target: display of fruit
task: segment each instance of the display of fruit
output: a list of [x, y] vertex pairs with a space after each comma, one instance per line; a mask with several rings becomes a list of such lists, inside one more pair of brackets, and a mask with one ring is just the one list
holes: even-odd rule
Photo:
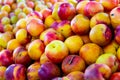
[[0, 80], [120, 80], [120, 0], [0, 0]]

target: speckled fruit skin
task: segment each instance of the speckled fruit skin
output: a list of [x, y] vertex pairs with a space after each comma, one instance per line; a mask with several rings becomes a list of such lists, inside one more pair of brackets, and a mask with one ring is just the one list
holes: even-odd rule
[[8, 66], [6, 70], [5, 75], [6, 80], [26, 80], [26, 69], [23, 65], [19, 64], [13, 64], [9, 66]]
[[38, 73], [40, 80], [50, 80], [56, 77], [59, 77], [61, 75], [59, 67], [57, 65], [50, 62], [45, 62], [47, 63], [42, 64], [38, 71]]

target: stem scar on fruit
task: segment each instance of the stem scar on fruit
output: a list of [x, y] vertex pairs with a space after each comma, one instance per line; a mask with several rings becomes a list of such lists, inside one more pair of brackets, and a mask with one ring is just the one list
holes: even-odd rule
[[114, 16], [114, 14], [111, 14], [111, 16]]

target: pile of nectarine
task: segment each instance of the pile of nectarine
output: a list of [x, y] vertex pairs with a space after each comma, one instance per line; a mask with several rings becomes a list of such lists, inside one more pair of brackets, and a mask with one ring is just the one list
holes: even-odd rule
[[120, 80], [120, 0], [0, 0], [0, 80]]

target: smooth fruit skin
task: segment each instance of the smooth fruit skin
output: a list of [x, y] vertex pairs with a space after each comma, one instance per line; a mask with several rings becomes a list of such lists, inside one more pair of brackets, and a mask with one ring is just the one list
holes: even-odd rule
[[69, 74], [70, 72], [77, 71], [84, 71], [85, 67], [86, 67], [85, 62], [80, 56], [76, 55], [70, 55], [66, 57], [62, 62], [62, 70], [65, 74]]
[[98, 24], [104, 23], [102, 24], [110, 25], [110, 19], [109, 14], [108, 14], [104, 12], [102, 12], [95, 14], [90, 20], [90, 26], [91, 28]]
[[47, 62], [51, 62], [50, 61], [46, 55], [47, 54], [43, 53], [40, 58], [40, 64], [43, 64]]
[[43, 19], [45, 19], [50, 15], [52, 15], [52, 10], [50, 9], [47, 8], [43, 9], [40, 11], [43, 16]]
[[[101, 46], [105, 46], [105, 45], [109, 44], [110, 40], [111, 42], [112, 36], [112, 31], [111, 30], [107, 25], [103, 24], [98, 24], [94, 26], [90, 31], [89, 35], [90, 39], [92, 42], [97, 44]], [[98, 36], [99, 36], [99, 37], [98, 38]]]
[[58, 16], [59, 16], [61, 20], [70, 20], [75, 16], [76, 12], [75, 8], [72, 4], [68, 3], [61, 3], [58, 9]]
[[84, 34], [86, 35], [80, 35], [80, 37], [81, 37], [84, 44], [89, 43], [91, 43], [91, 41], [89, 37], [89, 34]]
[[47, 45], [51, 42], [55, 40], [59, 40], [64, 41], [64, 36], [60, 33], [54, 30], [53, 32], [50, 31], [49, 33], [48, 31], [44, 37], [44, 44]]
[[26, 19], [22, 18], [23, 19], [19, 19], [16, 24], [16, 26], [13, 30], [14, 34], [15, 33], [19, 30], [17, 29], [22, 29], [20, 28], [25, 29], [26, 29], [27, 21]]
[[87, 18], [89, 17], [87, 17], [82, 14], [79, 14], [75, 16], [71, 21], [71, 27], [73, 32], [79, 35], [87, 34], [89, 32], [90, 26], [89, 28], [90, 22], [91, 21]]
[[[27, 25], [27, 30], [30, 35], [34, 36], [38, 36], [42, 33], [40, 32], [43, 32], [45, 27], [43, 23], [42, 23], [40, 19], [36, 19], [34, 18], [30, 20]], [[33, 26], [34, 26], [34, 27], [33, 28]]]
[[67, 47], [62, 41], [58, 40], [55, 40], [51, 42], [46, 46], [45, 51], [45, 53], [49, 60], [53, 62], [54, 63], [61, 63], [65, 57], [69, 54], [69, 51]]
[[104, 11], [104, 7], [102, 6], [103, 5], [96, 1], [89, 1], [86, 5], [84, 10], [85, 14], [83, 14], [89, 17], [93, 16], [97, 13], [102, 12]]
[[16, 33], [15, 35], [16, 39], [20, 42], [18, 43], [24, 44], [28, 43], [30, 40], [30, 35], [28, 35], [28, 33], [26, 29], [19, 29]]
[[120, 78], [120, 72], [116, 72], [112, 74], [110, 78], [110, 80], [119, 80]]
[[39, 60], [44, 51], [45, 47], [44, 43], [40, 40], [39, 39], [35, 39], [37, 40], [32, 41], [29, 46], [28, 49], [28, 55], [29, 55], [31, 59], [35, 60]]
[[46, 17], [44, 23], [46, 26], [46, 28], [49, 28], [55, 21], [55, 19], [51, 16], [53, 15], [50, 15]]
[[85, 10], [84, 12], [85, 8], [85, 7], [89, 1], [88, 0], [84, 0], [80, 2], [79, 2], [76, 7], [76, 9], [77, 13], [81, 14], [85, 14]]
[[46, 34], [50, 32], [54, 32], [56, 31], [52, 28], [49, 28], [45, 30], [40, 34], [40, 37], [39, 35], [40, 40], [44, 41]]
[[40, 79], [38, 74], [38, 70], [40, 67], [41, 66], [39, 62], [34, 62], [34, 63], [30, 65], [27, 69], [27, 79], [30, 80], [39, 80]]
[[[78, 54], [80, 49], [83, 45], [84, 44], [82, 38], [78, 35], [75, 35], [71, 36], [67, 38], [66, 39], [64, 42], [68, 48], [70, 53], [71, 54]], [[73, 46], [74, 46], [74, 47], [73, 48]]]
[[28, 66], [31, 62], [32, 61], [29, 55], [28, 56], [28, 52], [24, 47], [20, 46], [21, 47], [17, 47], [13, 52], [13, 59], [16, 65], [17, 64], [22, 64], [26, 66]]
[[61, 3], [62, 2], [56, 2], [53, 7], [52, 16], [55, 20], [60, 20], [60, 18], [58, 14], [58, 10]]
[[102, 4], [105, 10], [105, 11], [109, 11], [118, 6], [119, 4], [119, 0], [98, 0], [98, 2]]
[[8, 67], [10, 65], [14, 63], [12, 55], [13, 55], [12, 52], [8, 51], [10, 50], [4, 49], [6, 50], [2, 50], [0, 53], [0, 66], [4, 66]]
[[9, 66], [8, 66], [6, 70], [5, 75], [6, 80], [26, 80], [26, 67], [20, 64], [13, 64]]
[[5, 76], [6, 68], [5, 66], [0, 66], [0, 80], [5, 80]]
[[70, 73], [66, 76], [69, 80], [84, 80], [84, 73], [79, 71], [74, 71]]
[[104, 80], [109, 79], [109, 78], [111, 74], [111, 69], [105, 64], [92, 64], [88, 66], [85, 71], [84, 76], [84, 80]]
[[7, 32], [1, 33], [0, 36], [0, 46], [4, 48], [7, 48], [7, 45], [10, 40], [14, 38], [13, 35], [13, 33], [8, 31]]
[[116, 56], [119, 61], [120, 61], [120, 46], [117, 50]]
[[14, 51], [14, 49], [20, 46], [21, 46], [21, 45], [17, 39], [11, 39], [7, 44], [7, 49], [11, 51]]
[[57, 65], [50, 62], [45, 62], [47, 63], [42, 64], [38, 71], [38, 73], [40, 80], [50, 80], [56, 77], [59, 77], [61, 75], [59, 67]]
[[104, 52], [107, 53], [111, 53], [115, 55], [117, 54], [117, 49], [119, 49], [115, 47], [112, 43], [111, 41], [111, 43], [103, 47]]
[[96, 63], [99, 64], [105, 64], [109, 66], [112, 72], [113, 73], [117, 71], [119, 63], [116, 56], [114, 54], [110, 53], [105, 53], [101, 55], [97, 58]]
[[[85, 44], [80, 48], [79, 55], [85, 60], [86, 64], [90, 65], [91, 64], [95, 63], [95, 62], [100, 55], [104, 53], [103, 52], [102, 48], [98, 45], [94, 43], [89, 43]], [[93, 55], [94, 55], [94, 56], [93, 57]]]
[[40, 12], [36, 11], [33, 11], [27, 15], [26, 18], [26, 19], [30, 20], [28, 19], [36, 18], [42, 20], [43, 20], [43, 16]]

